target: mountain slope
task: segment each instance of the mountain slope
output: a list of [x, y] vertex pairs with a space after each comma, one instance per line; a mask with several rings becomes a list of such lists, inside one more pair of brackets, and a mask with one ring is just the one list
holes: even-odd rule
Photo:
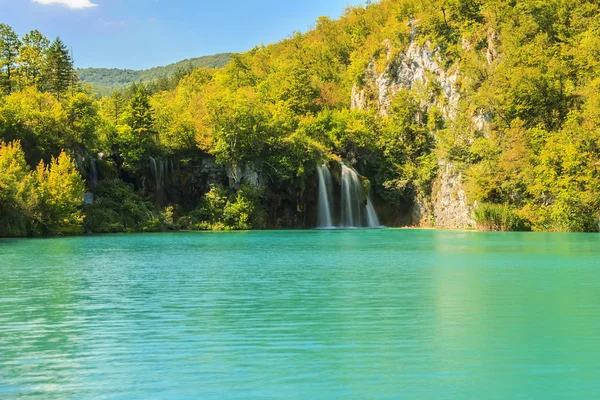
[[82, 82], [91, 84], [98, 91], [104, 93], [121, 88], [132, 83], [139, 82], [146, 82], [161, 78], [170, 76], [179, 71], [194, 68], [222, 68], [231, 60], [231, 53], [221, 53], [213, 55], [183, 60], [166, 66], [156, 67], [144, 70], [119, 69], [97, 68], [86, 68], [78, 70], [79, 75]]

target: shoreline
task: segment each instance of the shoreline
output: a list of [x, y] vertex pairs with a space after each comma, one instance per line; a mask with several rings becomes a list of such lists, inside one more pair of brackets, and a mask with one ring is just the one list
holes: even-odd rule
[[38, 239], [56, 239], [79, 238], [86, 238], [108, 236], [161, 235], [166, 234], [243, 234], [265, 232], [354, 232], [377, 231], [429, 231], [471, 233], [506, 234], [582, 234], [590, 235], [594, 234], [598, 235], [598, 232], [563, 232], [541, 231], [484, 231], [473, 229], [447, 228], [427, 227], [416, 227], [405, 226], [401, 227], [362, 228], [338, 229], [320, 229], [316, 228], [292, 229], [270, 229], [238, 230], [180, 230], [153, 232], [125, 232], [103, 233], [87, 233], [79, 235], [47, 236], [21, 237], [0, 237], [0, 241]]

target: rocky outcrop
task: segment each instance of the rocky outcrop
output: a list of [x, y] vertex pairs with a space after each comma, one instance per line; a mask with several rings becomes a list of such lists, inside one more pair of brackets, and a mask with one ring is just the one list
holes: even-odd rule
[[366, 106], [366, 102], [365, 89], [360, 89], [356, 84], [352, 87], [351, 102], [351, 109], [354, 110], [362, 111]]
[[194, 168], [192, 172], [199, 177], [202, 181], [206, 182], [207, 187], [217, 184], [222, 184], [226, 180], [225, 175], [225, 168], [221, 165], [217, 163], [214, 157], [206, 155], [207, 156], [202, 157], [202, 162], [198, 168]]
[[[412, 21], [409, 25], [411, 29], [411, 42], [405, 50], [399, 53], [393, 51], [389, 41], [384, 42], [386, 53], [386, 67], [382, 73], [378, 73], [376, 61], [372, 61], [362, 77], [360, 85], [355, 85], [352, 90], [351, 106], [353, 110], [377, 109], [382, 116], [389, 114], [393, 97], [403, 90], [408, 90], [418, 95], [424, 110], [434, 106], [441, 110], [445, 120], [449, 123], [457, 117], [461, 98], [461, 75], [456, 65], [446, 69], [439, 52], [428, 42], [421, 44], [415, 39], [418, 34], [417, 21]], [[425, 227], [454, 228], [458, 229], [474, 227], [473, 208], [470, 204], [464, 186], [463, 174], [452, 163], [445, 160], [438, 160], [439, 171], [431, 189], [431, 195], [416, 194], [409, 214], [415, 225]], [[464, 133], [466, 142], [472, 142], [479, 135], [486, 137], [491, 136], [493, 115], [489, 110], [478, 109], [471, 112], [470, 117], [471, 128], [466, 127]], [[500, 40], [498, 32], [492, 30], [488, 33], [487, 44], [484, 55], [491, 66], [500, 57], [499, 52]], [[477, 51], [469, 40], [463, 38], [461, 45], [465, 52]]]
[[440, 160], [439, 163], [439, 172], [437, 177], [433, 184], [431, 196], [426, 197], [421, 195], [416, 195], [411, 211], [411, 218], [414, 226], [423, 227], [435, 227], [449, 229], [464, 229], [471, 228], [475, 225], [472, 216], [473, 208], [468, 204], [466, 193], [464, 189], [463, 178], [462, 173], [456, 170], [453, 164]]
[[485, 135], [486, 137], [489, 136], [491, 130], [490, 125], [492, 118], [492, 113], [480, 111], [471, 118], [471, 122], [474, 129], [479, 132]]
[[[396, 94], [402, 90], [410, 90], [422, 94], [422, 98], [431, 100], [422, 107], [427, 108], [434, 105], [441, 110], [446, 121], [456, 117], [461, 96], [458, 82], [460, 74], [457, 68], [443, 69], [439, 55], [428, 42], [421, 46], [414, 40], [415, 32], [413, 28], [413, 39], [407, 49], [394, 57], [389, 41], [384, 43], [387, 48], [387, 66], [383, 73], [377, 74], [375, 61], [371, 62], [363, 77], [364, 86], [353, 86], [351, 104], [353, 110], [363, 110], [376, 106], [380, 114], [385, 115], [389, 113], [392, 100]], [[464, 228], [473, 227], [472, 214], [463, 185], [463, 175], [450, 163], [439, 159], [439, 173], [433, 185], [431, 196], [416, 195], [411, 210], [411, 217], [414, 224], [421, 227]], [[473, 129], [485, 133], [489, 132], [490, 114], [481, 111], [474, 114], [472, 118]], [[426, 93], [436, 86], [436, 93]], [[471, 46], [466, 41], [463, 46]]]
[[440, 160], [438, 177], [434, 184], [432, 197], [433, 207], [433, 214], [435, 221], [435, 226], [443, 228], [454, 229], [460, 229], [473, 227], [474, 223], [472, 219], [472, 208], [468, 203], [466, 194], [464, 189], [462, 173], [456, 170], [453, 164]]
[[253, 163], [247, 163], [242, 166], [238, 165], [234, 166], [228, 165], [226, 169], [227, 175], [229, 179], [229, 186], [237, 190], [239, 189], [243, 183], [246, 183], [257, 188], [263, 187], [263, 181], [261, 175]]
[[492, 30], [488, 33], [487, 42], [488, 44], [486, 54], [486, 59], [488, 64], [492, 64], [499, 57], [499, 53], [497, 49], [499, 45], [499, 34], [496, 30]]
[[423, 90], [432, 78], [440, 89], [440, 95], [434, 104], [440, 108], [447, 119], [455, 118], [460, 95], [457, 83], [459, 76], [458, 70], [448, 71], [442, 68], [439, 63], [437, 52], [432, 50], [429, 41], [422, 46], [413, 41], [406, 50], [397, 57], [393, 57], [389, 42], [385, 43], [388, 49], [387, 54], [388, 65], [382, 74], [377, 74], [375, 62], [371, 62], [364, 76], [365, 87], [355, 86], [352, 91], [351, 106], [353, 110], [362, 110], [369, 107], [366, 91], [369, 89], [375, 92], [376, 105], [380, 113], [384, 115], [388, 113], [393, 97], [401, 90]]
[[432, 207], [431, 202], [429, 198], [418, 194], [415, 198], [412, 206], [410, 212], [410, 220], [412, 223], [412, 225], [425, 228], [434, 227], [435, 225], [435, 218]]

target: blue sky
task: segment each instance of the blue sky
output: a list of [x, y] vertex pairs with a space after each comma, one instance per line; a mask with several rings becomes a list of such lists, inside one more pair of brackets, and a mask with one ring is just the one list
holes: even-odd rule
[[262, 43], [267, 44], [281, 40], [293, 32], [307, 30], [320, 15], [338, 17], [349, 4], [360, 4], [361, 0], [303, 0], [299, 1], [271, 0], [103, 0], [0, 0], [0, 22], [10, 24], [20, 36], [33, 29], [37, 29], [51, 39], [60, 36], [67, 45], [72, 47], [77, 67], [145, 68], [162, 65], [188, 58], [223, 52], [240, 52]]

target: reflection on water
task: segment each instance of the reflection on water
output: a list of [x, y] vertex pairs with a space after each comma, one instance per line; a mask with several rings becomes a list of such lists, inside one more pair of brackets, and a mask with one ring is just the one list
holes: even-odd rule
[[599, 236], [570, 234], [499, 234], [406, 230], [373, 230], [365, 231], [320, 231], [110, 236], [45, 240], [0, 240], [0, 398], [253, 398], [498, 398], [594, 398], [600, 392], [599, 343], [600, 308]]

